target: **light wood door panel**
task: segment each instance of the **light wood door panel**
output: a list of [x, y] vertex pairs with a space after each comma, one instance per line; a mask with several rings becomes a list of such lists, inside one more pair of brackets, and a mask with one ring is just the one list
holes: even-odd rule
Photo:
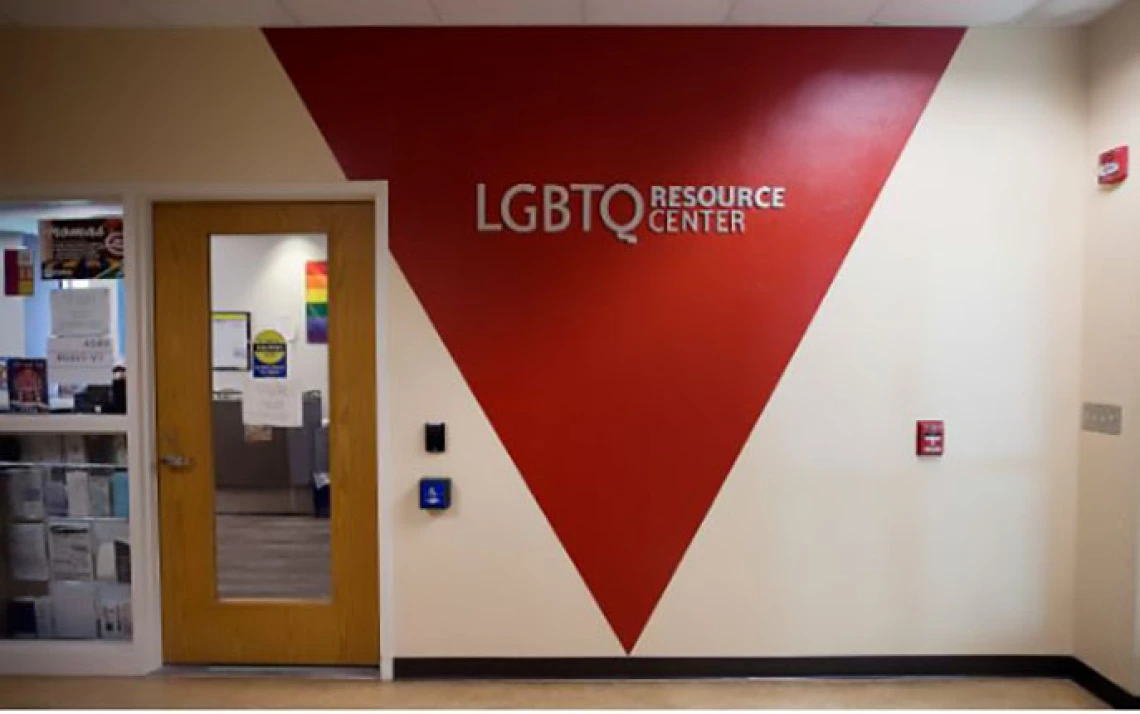
[[[375, 665], [379, 660], [377, 523], [375, 274], [374, 209], [371, 203], [337, 202], [185, 202], [154, 205], [155, 321], [158, 454], [182, 454], [192, 459], [189, 468], [159, 467], [164, 659], [169, 663], [326, 664]], [[216, 593], [215, 504], [211, 423], [210, 294], [210, 235], [260, 235], [325, 234], [328, 242], [329, 458], [331, 481], [331, 598], [325, 600], [219, 599]]]

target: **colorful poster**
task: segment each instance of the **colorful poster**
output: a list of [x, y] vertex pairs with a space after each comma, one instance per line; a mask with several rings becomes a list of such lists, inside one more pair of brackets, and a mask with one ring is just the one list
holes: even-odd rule
[[283, 379], [287, 377], [287, 341], [281, 333], [275, 330], [268, 329], [261, 331], [255, 336], [252, 349], [253, 361], [253, 378], [278, 378]]
[[27, 297], [34, 295], [34, 260], [32, 252], [25, 248], [10, 248], [4, 250], [4, 294], [8, 296]]
[[43, 359], [27, 359], [20, 358], [7, 360], [8, 377], [9, 409], [14, 412], [47, 412], [49, 408], [47, 373], [47, 362]]
[[306, 315], [307, 341], [311, 344], [328, 344], [328, 274], [326, 261], [307, 261], [306, 266]]
[[9, 407], [8, 382], [8, 366], [10, 358], [4, 357], [0, 357], [0, 411], [7, 411]]
[[124, 250], [123, 222], [121, 217], [98, 217], [83, 219], [62, 219], [40, 220], [39, 225], [42, 275], [43, 279], [121, 279]]

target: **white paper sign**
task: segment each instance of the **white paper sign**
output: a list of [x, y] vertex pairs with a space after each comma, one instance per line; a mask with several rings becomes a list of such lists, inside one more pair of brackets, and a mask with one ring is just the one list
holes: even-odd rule
[[247, 426], [299, 427], [302, 423], [302, 403], [300, 386], [292, 380], [284, 379], [250, 379], [246, 381], [242, 399], [242, 414], [243, 424]]
[[58, 337], [94, 335], [102, 335], [110, 333], [110, 290], [105, 288], [53, 290], [50, 296], [52, 334]]
[[63, 384], [86, 385], [90, 384], [109, 385], [113, 382], [113, 349], [111, 337], [56, 337], [48, 339], [48, 377], [51, 382]]
[[50, 563], [52, 578], [60, 580], [92, 580], [94, 576], [94, 565], [90, 529], [90, 523], [75, 521], [57, 521], [48, 526]]
[[231, 312], [214, 312], [212, 318], [212, 366], [214, 370], [246, 371], [250, 369], [249, 340], [249, 313]]

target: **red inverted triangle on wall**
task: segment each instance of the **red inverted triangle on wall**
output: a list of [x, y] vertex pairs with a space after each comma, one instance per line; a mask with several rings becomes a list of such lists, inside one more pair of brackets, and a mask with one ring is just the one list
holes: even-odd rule
[[[409, 29], [271, 30], [267, 36], [349, 179], [390, 179], [390, 248], [476, 397], [624, 648], [631, 651], [779, 380], [955, 51], [963, 32], [938, 29], [755, 29]], [[786, 209], [748, 212], [744, 233], [648, 235], [633, 246], [620, 242], [597, 224], [549, 234], [480, 233], [476, 229], [476, 184], [487, 184], [493, 219], [503, 190], [515, 183], [626, 183], [648, 192], [653, 185], [787, 186]]]

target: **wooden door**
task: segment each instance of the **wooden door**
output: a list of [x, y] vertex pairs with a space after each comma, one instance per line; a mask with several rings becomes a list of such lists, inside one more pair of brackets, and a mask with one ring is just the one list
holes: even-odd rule
[[[154, 204], [155, 334], [164, 659], [167, 663], [210, 664], [374, 665], [379, 661], [377, 518], [375, 273], [374, 210], [370, 202], [181, 202]], [[221, 289], [259, 288], [266, 299], [262, 265], [219, 261], [219, 239], [240, 249], [256, 238], [279, 237], [286, 242], [306, 236], [323, 236], [327, 252], [327, 388], [307, 391], [302, 428], [225, 424], [224, 418], [247, 420], [245, 398], [263, 386], [252, 374], [214, 370], [212, 310], [242, 310], [242, 305], [211, 305]], [[268, 566], [255, 545], [260, 538], [286, 566], [281, 580], [288, 588], [301, 567], [289, 559], [307, 548], [322, 548], [327, 537], [327, 588], [311, 596], [231, 596], [219, 582], [219, 568], [238, 556], [238, 578]], [[282, 302], [249, 310], [252, 327], [296, 319], [287, 358], [322, 351], [306, 331], [308, 305], [300, 304], [287, 280], [268, 298]], [[324, 412], [318, 425], [308, 416], [313, 398]], [[322, 493], [329, 501], [328, 519], [319, 523]], [[232, 498], [234, 512], [221, 513], [221, 497]], [[324, 534], [307, 539], [293, 523]], [[223, 524], [241, 534], [218, 540]], [[297, 284], [305, 284], [307, 265], [295, 270]], [[222, 378], [236, 390], [218, 390]]]

